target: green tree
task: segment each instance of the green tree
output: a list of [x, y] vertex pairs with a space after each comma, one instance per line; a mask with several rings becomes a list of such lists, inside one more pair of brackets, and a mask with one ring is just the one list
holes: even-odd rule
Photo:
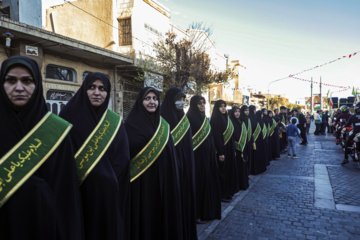
[[[201, 37], [194, 35], [189, 39], [191, 40], [183, 39], [177, 41], [176, 34], [172, 32], [168, 32], [165, 39], [153, 44], [156, 55], [153, 59], [146, 55], [142, 60], [140, 66], [144, 73], [152, 73], [156, 72], [163, 76], [163, 85], [164, 91], [171, 87], [175, 86], [190, 94], [200, 94], [207, 88], [208, 84], [215, 83], [221, 84], [226, 82], [231, 75], [231, 71], [227, 70], [223, 72], [217, 72], [210, 69], [211, 61], [209, 56], [206, 52], [206, 48]], [[140, 80], [145, 80], [147, 74], [140, 74], [137, 79]]]

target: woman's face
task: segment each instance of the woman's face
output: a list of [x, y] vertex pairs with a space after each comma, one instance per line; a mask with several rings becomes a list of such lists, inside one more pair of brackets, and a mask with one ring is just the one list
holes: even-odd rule
[[235, 118], [239, 118], [240, 116], [240, 109], [236, 109], [234, 112], [234, 114]]
[[154, 92], [150, 91], [145, 97], [143, 101], [143, 105], [145, 108], [149, 113], [153, 113], [155, 112], [157, 108], [159, 103], [158, 100], [157, 96]]
[[273, 113], [269, 113], [269, 115], [268, 113], [269, 117], [273, 117]]
[[264, 110], [263, 113], [263, 115], [267, 115], [267, 110]]
[[224, 103], [220, 105], [219, 109], [222, 114], [225, 114], [226, 112], [226, 103], [225, 105]]
[[245, 116], [249, 116], [249, 108], [247, 108], [244, 112]]
[[205, 107], [206, 101], [205, 103], [204, 99], [200, 99], [198, 103], [197, 102], [197, 106], [200, 112], [205, 112]]
[[92, 105], [92, 106], [97, 107], [101, 106], [104, 102], [107, 96], [107, 92], [102, 81], [98, 79], [99, 80], [94, 81], [89, 87], [87, 91], [87, 94]]
[[5, 77], [4, 85], [4, 89], [9, 99], [15, 106], [20, 107], [24, 106], [31, 98], [35, 90], [35, 82], [33, 77], [27, 68], [20, 66], [16, 66], [18, 67], [11, 68], [7, 73]]

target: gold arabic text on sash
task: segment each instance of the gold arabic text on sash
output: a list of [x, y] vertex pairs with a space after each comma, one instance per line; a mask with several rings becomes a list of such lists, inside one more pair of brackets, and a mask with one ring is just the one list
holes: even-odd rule
[[274, 130], [276, 127], [276, 122], [273, 118], [272, 121], [273, 119], [273, 123], [270, 129], [270, 136], [272, 136], [274, 132]]
[[242, 123], [242, 129], [240, 137], [238, 142], [235, 142], [236, 146], [236, 149], [241, 152], [243, 152], [247, 141], [247, 135], [248, 135], [245, 123], [243, 121]]
[[261, 132], [261, 128], [259, 124], [258, 122], [255, 130], [253, 134], [254, 140], [255, 143], [256, 141], [259, 136]]
[[121, 117], [117, 114], [109, 109], [107, 109], [103, 115], [99, 122], [92, 132], [80, 148], [75, 155], [75, 159], [78, 179], [79, 184], [82, 184], [85, 179], [100, 160], [105, 153], [112, 142], [118, 131], [120, 127], [121, 123]]
[[211, 130], [210, 124], [207, 118], [205, 117], [202, 125], [195, 135], [192, 137], [193, 141], [193, 150], [195, 151], [205, 140], [208, 136]]
[[252, 120], [248, 119], [248, 128], [247, 133], [248, 131], [247, 137], [249, 142], [251, 140], [252, 134], [251, 135], [252, 131], [252, 128], [251, 121]]
[[267, 135], [267, 128], [265, 123], [263, 126], [262, 136], [263, 134], [263, 139], [265, 139]]
[[227, 127], [223, 134], [224, 140], [224, 145], [226, 145], [231, 138], [232, 135], [234, 131], [234, 128], [232, 122], [230, 118], [228, 118], [228, 122]]
[[160, 117], [160, 121], [157, 130], [153, 136], [147, 144], [130, 162], [130, 182], [132, 182], [140, 176], [154, 163], [162, 152], [166, 145], [168, 141], [170, 134], [170, 129], [169, 125], [164, 118]]
[[48, 112], [32, 130], [24, 137], [8, 152], [0, 159], [0, 207], [18, 190], [47, 159], [58, 147], [71, 129], [72, 125], [63, 119], [50, 112]]
[[176, 146], [183, 138], [186, 134], [190, 127], [190, 124], [188, 119], [185, 113], [184, 115], [177, 125], [171, 132], [172, 137], [174, 142], [174, 146]]

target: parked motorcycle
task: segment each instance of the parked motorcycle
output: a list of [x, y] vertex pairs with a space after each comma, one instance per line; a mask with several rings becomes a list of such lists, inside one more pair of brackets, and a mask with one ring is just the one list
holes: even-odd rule
[[341, 131], [341, 136], [340, 134], [341, 140], [340, 145], [341, 145], [343, 150], [345, 151], [345, 149], [346, 143], [348, 139], [351, 134], [350, 132], [352, 131], [352, 127], [351, 126], [349, 127], [343, 128]]
[[357, 133], [354, 138], [352, 142], [351, 140], [352, 147], [351, 148], [351, 153], [350, 155], [354, 162], [358, 162], [359, 164], [360, 160], [360, 133]]

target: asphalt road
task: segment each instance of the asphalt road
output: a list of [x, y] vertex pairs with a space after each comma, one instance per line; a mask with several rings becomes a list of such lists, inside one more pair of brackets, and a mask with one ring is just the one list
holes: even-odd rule
[[323, 136], [314, 136], [311, 132], [308, 136], [309, 145], [305, 146], [297, 145], [297, 151], [298, 159], [287, 158], [286, 154], [281, 156], [279, 160], [272, 161], [266, 172], [256, 176], [250, 176], [250, 186], [248, 190], [238, 192], [230, 203], [222, 203], [222, 219], [197, 225], [199, 240], [207, 239], [212, 240], [219, 239], [223, 240], [234, 239], [360, 239], [360, 165], [350, 160], [350, 163], [343, 166], [340, 164], [344, 156], [342, 149], [335, 145], [334, 135], [330, 134]]

